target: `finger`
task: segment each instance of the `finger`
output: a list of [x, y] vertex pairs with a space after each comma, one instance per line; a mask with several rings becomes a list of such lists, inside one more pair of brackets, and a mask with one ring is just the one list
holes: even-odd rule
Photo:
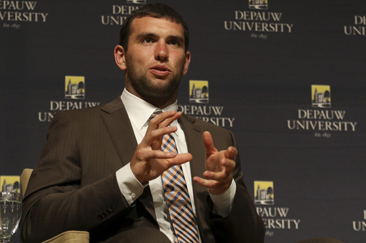
[[[173, 133], [171, 132], [176, 132], [177, 128], [178, 127], [172, 127], [168, 129], [170, 130], [164, 130], [162, 131], [152, 130], [151, 135], [153, 136], [146, 139], [146, 143], [149, 144], [151, 140], [157, 139], [154, 141], [152, 141], [151, 146], [154, 149], [160, 149], [162, 140], [163, 140], [163, 135]], [[168, 117], [160, 123], [158, 127], [161, 128], [167, 127], [175, 120], [179, 118], [182, 114], [182, 112], [177, 112], [171, 117], [170, 118], [168, 113]], [[165, 116], [167, 114], [164, 114], [164, 118]], [[174, 113], [174, 111], [171, 112]]]
[[[145, 146], [149, 146], [153, 144], [154, 143], [157, 147], [160, 143], [161, 146], [161, 143], [162, 139], [165, 134], [169, 134], [175, 132], [177, 129], [177, 127], [163, 127], [165, 128], [160, 128], [146, 133], [144, 138], [141, 142], [142, 145]], [[156, 149], [155, 147], [154, 149]]]
[[174, 116], [166, 118], [166, 119], [159, 124], [159, 127], [166, 127], [170, 125], [173, 121], [178, 119], [182, 114], [182, 112], [178, 112], [174, 114]]
[[179, 118], [182, 114], [182, 112], [168, 111], [166, 111], [156, 116], [152, 119], [151, 119], [150, 123], [159, 127], [166, 127], [170, 125], [173, 121]]
[[235, 168], [236, 164], [236, 162], [235, 161], [230, 159], [225, 158], [221, 160], [222, 171], [227, 174], [229, 174], [233, 172]]
[[230, 159], [234, 159], [238, 154], [238, 152], [236, 148], [232, 146], [230, 146], [225, 152], [225, 157]]
[[160, 128], [168, 127], [172, 122], [180, 117], [182, 113], [180, 112], [176, 113], [175, 111], [168, 111], [160, 114], [153, 118], [150, 122], [145, 135], [144, 139], [147, 146], [151, 144], [153, 139], [157, 139], [161, 141], [163, 137], [163, 135], [170, 133], [175, 132], [177, 128], [175, 128], [172, 130], [168, 131], [164, 131], [164, 133], [159, 135], [153, 133], [152, 136], [148, 137], [150, 133], [151, 133]]
[[229, 176], [223, 171], [219, 172], [205, 171], [203, 174], [203, 175], [205, 178], [205, 179], [218, 181], [222, 183], [224, 182], [225, 183], [230, 180], [231, 180], [230, 176]]
[[165, 152], [157, 150], [137, 150], [135, 154], [136, 159], [140, 161], [145, 161], [153, 159], [170, 159], [175, 157], [178, 155], [174, 152]]
[[166, 111], [156, 116], [152, 119], [150, 121], [149, 126], [147, 130], [147, 131], [151, 130], [156, 129], [159, 127], [160, 123], [161, 123], [167, 119], [167, 118], [172, 117], [177, 113], [174, 111]]
[[173, 133], [177, 131], [177, 127], [175, 126], [171, 126], [173, 127], [165, 127], [157, 129], [152, 131], [148, 134], [145, 135], [150, 139], [154, 139], [160, 136], [160, 137], [166, 134], [168, 134]]
[[203, 142], [206, 149], [206, 157], [207, 157], [216, 152], [217, 152], [217, 150], [214, 146], [213, 140], [211, 134], [207, 131], [206, 130], [203, 134]]
[[169, 168], [175, 165], [180, 165], [187, 162], [191, 161], [193, 157], [192, 156], [190, 153], [181, 153], [183, 154], [179, 154], [173, 158], [171, 158], [167, 159], [168, 165]]
[[193, 178], [193, 181], [200, 185], [205, 187], [208, 188], [215, 188], [220, 186], [220, 183], [218, 181], [214, 180], [209, 180], [201, 178], [196, 176], [196, 177]]

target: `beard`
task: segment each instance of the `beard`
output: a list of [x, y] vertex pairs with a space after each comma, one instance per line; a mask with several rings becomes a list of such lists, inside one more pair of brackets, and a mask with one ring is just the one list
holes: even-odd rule
[[178, 69], [178, 72], [174, 73], [170, 78], [160, 82], [155, 82], [146, 76], [148, 75], [145, 70], [142, 70], [135, 67], [132, 60], [130, 60], [126, 62], [127, 66], [126, 74], [129, 82], [133, 88], [141, 97], [143, 99], [147, 101], [155, 100], [159, 100], [163, 102], [172, 99], [177, 93], [180, 81], [183, 71], [184, 65]]

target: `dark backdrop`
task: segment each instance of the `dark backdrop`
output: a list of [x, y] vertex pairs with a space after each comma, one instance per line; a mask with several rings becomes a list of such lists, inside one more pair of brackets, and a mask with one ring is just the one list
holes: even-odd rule
[[[188, 74], [182, 78], [178, 102], [183, 111], [233, 131], [237, 137], [246, 184], [267, 227], [266, 242], [293, 242], [313, 237], [328, 236], [347, 242], [366, 242], [366, 208], [365, 183], [366, 165], [365, 112], [366, 70], [365, 66], [366, 4], [364, 0], [335, 0], [331, 1], [301, 0], [263, 0], [199, 0], [169, 1], [159, 1], [167, 3], [180, 12], [190, 28], [192, 61]], [[80, 108], [107, 103], [121, 94], [124, 86], [123, 74], [114, 63], [113, 48], [117, 44], [120, 25], [131, 10], [156, 1], [100, 0], [6, 1], [0, 0], [0, 94], [1, 118], [0, 175], [20, 175], [23, 168], [34, 168], [43, 147], [49, 122], [56, 110]], [[203, 99], [190, 99], [193, 84], [204, 93]], [[81, 94], [68, 97], [66, 84], [75, 84], [74, 91]], [[20, 242], [18, 232], [13, 241]]]

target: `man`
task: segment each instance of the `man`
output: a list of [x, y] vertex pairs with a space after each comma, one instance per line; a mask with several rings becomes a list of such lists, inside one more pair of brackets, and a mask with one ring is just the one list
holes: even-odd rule
[[[188, 47], [188, 30], [180, 15], [168, 6], [160, 4], [150, 4], [134, 12], [122, 27], [120, 44], [114, 50], [116, 64], [125, 72], [125, 89], [121, 96], [105, 106], [56, 113], [49, 129], [47, 142], [42, 152], [41, 159], [34, 170], [24, 200], [21, 226], [23, 240], [27, 242], [40, 242], [68, 230], [88, 230], [93, 242], [262, 242], [264, 237], [264, 226], [256, 211], [244, 184], [235, 139], [231, 132], [177, 112], [176, 100], [181, 76], [187, 73], [191, 57]], [[177, 183], [175, 177], [181, 178]]]

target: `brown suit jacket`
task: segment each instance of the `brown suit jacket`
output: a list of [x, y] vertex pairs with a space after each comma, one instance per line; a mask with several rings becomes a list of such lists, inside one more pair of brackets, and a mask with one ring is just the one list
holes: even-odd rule
[[[152, 198], [149, 187], [145, 188], [144, 193], [130, 206], [121, 193], [116, 180], [115, 172], [130, 161], [134, 153], [137, 143], [127, 113], [119, 97], [112, 102], [104, 106], [63, 112], [58, 112], [53, 119], [48, 132], [46, 144], [42, 152], [40, 160], [36, 166], [30, 179], [23, 203], [23, 214], [20, 225], [23, 242], [40, 242], [67, 230], [82, 230], [89, 231], [91, 236], [91, 242], [169, 242], [166, 236], [160, 232], [155, 216]], [[207, 189], [193, 183], [197, 220], [203, 242], [240, 242], [255, 243], [264, 241], [264, 226], [262, 221], [256, 213], [255, 208], [244, 184], [240, 164], [239, 156], [237, 156], [234, 176], [237, 185], [237, 189], [231, 213], [228, 217], [221, 217], [212, 213], [212, 202], [208, 193]], [[185, 133], [188, 149], [193, 156], [191, 163], [192, 178], [196, 176], [201, 176], [205, 169], [205, 149], [202, 142], [202, 133], [209, 130], [213, 137], [215, 145], [218, 150], [226, 149], [231, 145], [236, 146], [235, 138], [231, 132], [216, 126], [188, 116], [184, 115], [178, 120]]]

